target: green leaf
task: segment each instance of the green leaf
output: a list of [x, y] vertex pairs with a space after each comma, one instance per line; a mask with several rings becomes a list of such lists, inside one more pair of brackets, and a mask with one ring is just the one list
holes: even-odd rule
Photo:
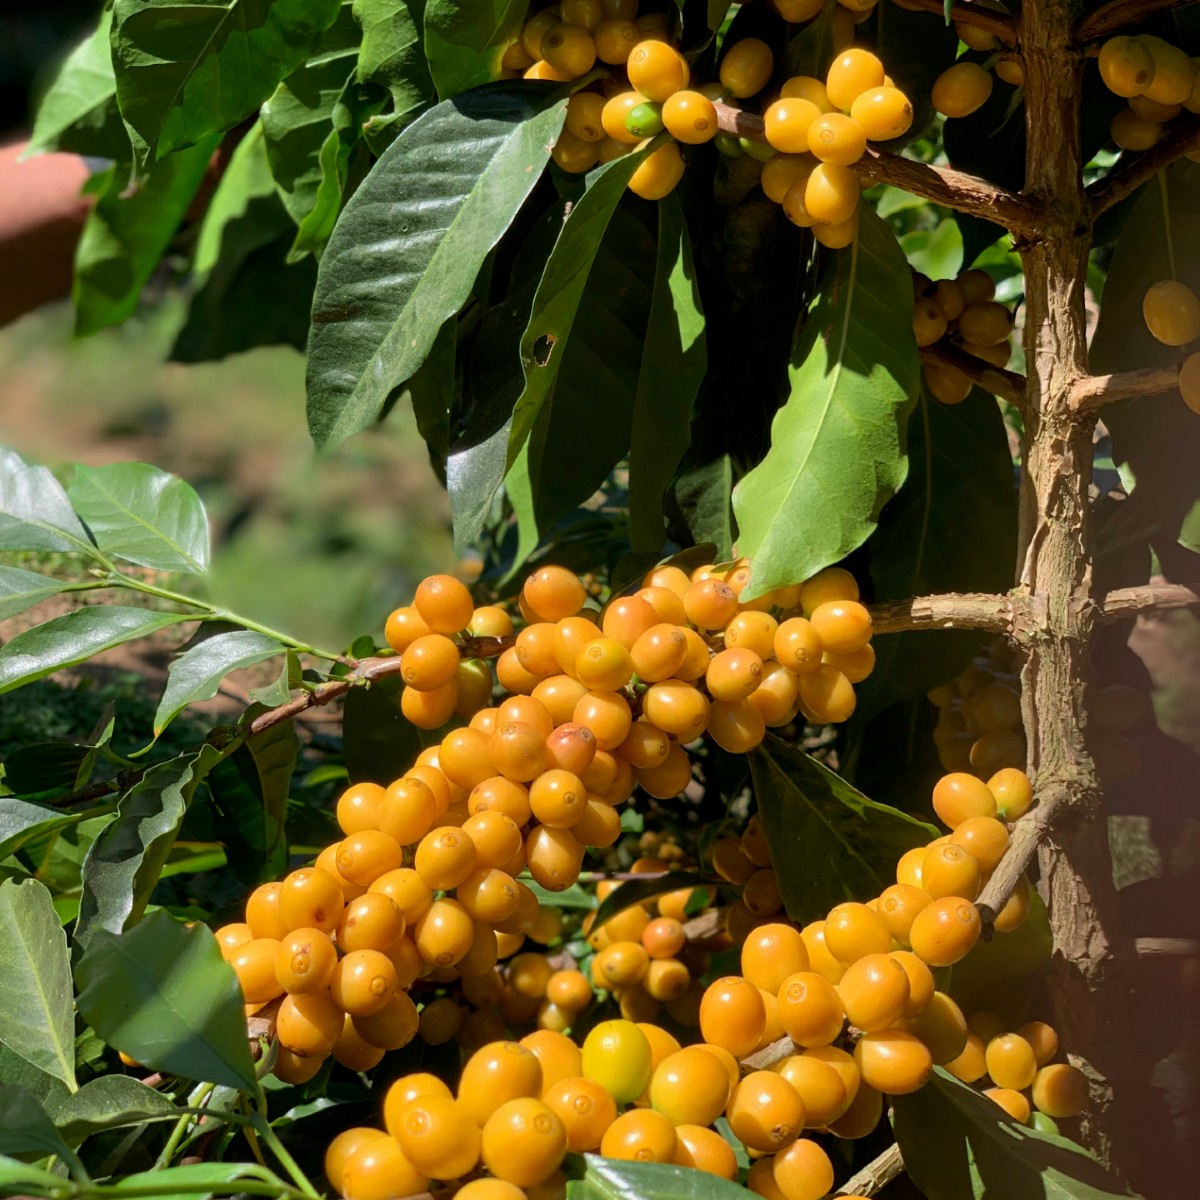
[[187, 705], [211, 699], [216, 695], [225, 676], [231, 671], [256, 664], [284, 652], [284, 646], [273, 638], [251, 630], [238, 630], [212, 636], [194, 645], [169, 665], [166, 686], [154, 717], [154, 733], [156, 738]]
[[456, 313], [469, 294], [483, 259], [504, 233], [537, 182], [565, 116], [565, 99], [561, 89], [502, 84], [441, 104], [408, 127], [387, 150], [348, 203], [320, 263], [309, 346], [308, 405], [310, 430], [317, 445], [328, 448], [367, 426], [379, 416], [391, 392], [411, 378], [425, 358], [444, 322]]
[[117, 163], [89, 182], [88, 188], [100, 195], [89, 211], [75, 254], [72, 296], [75, 307], [75, 333], [83, 337], [125, 320], [135, 311], [141, 292], [180, 225], [204, 177], [219, 140], [213, 136], [150, 167], [131, 194], [125, 193], [127, 170]]
[[395, 113], [402, 117], [429, 102], [433, 98], [434, 86], [425, 56], [421, 28], [424, 6], [423, 0], [354, 0], [354, 13], [362, 27], [362, 39], [356, 78], [363, 83], [375, 83], [388, 88], [393, 98]]
[[287, 848], [285, 836], [286, 809], [299, 746], [292, 721], [279, 722], [253, 737], [213, 770], [207, 779], [218, 823], [217, 832], [226, 850], [229, 867], [240, 880], [250, 886], [280, 878], [287, 871]]
[[92, 557], [96, 556], [95, 548], [69, 501], [65, 491], [47, 468], [28, 465], [13, 451], [0, 447], [0, 550], [30, 550], [80, 552]]
[[498, 79], [505, 50], [516, 38], [524, 22], [529, 0], [426, 0], [424, 15], [425, 49], [432, 77], [440, 96], [444, 101], [470, 88]]
[[148, 636], [173, 624], [196, 618], [187, 614], [155, 612], [144, 608], [98, 605], [81, 608], [20, 633], [0, 648], [0, 693], [6, 692], [61, 669], [86, 660], [103, 651], [132, 640]]
[[703, 875], [687, 871], [670, 871], [656, 878], [625, 880], [613, 889], [597, 909], [592, 928], [598, 928], [620, 911], [646, 900], [680, 889], [710, 886], [710, 881]]
[[48, 889], [35, 879], [22, 882], [0, 881], [0, 1042], [41, 1071], [64, 1082], [72, 1092], [76, 1087], [74, 1068], [74, 1025], [71, 976], [65, 936]]
[[734, 484], [733, 463], [729, 453], [721, 453], [709, 459], [685, 462], [674, 485], [674, 498], [693, 541], [700, 544], [711, 543], [714, 547], [715, 561], [722, 562], [732, 559], [735, 534], [731, 501]]
[[355, 687], [346, 695], [344, 710], [344, 752], [347, 771], [352, 782], [371, 781], [385, 786], [399, 777], [412, 766], [421, 750], [442, 740], [436, 731], [421, 731], [407, 721], [400, 711], [399, 701], [402, 685], [396, 676], [390, 676], [373, 683], [369, 688]]
[[974, 1200], [1002, 1196], [1007, 1200], [1103, 1200], [1130, 1195], [1089, 1153], [1075, 1143], [1019, 1124], [995, 1103], [938, 1067], [929, 1083], [914, 1094], [893, 1097], [895, 1134], [903, 1155], [906, 1173], [927, 1200]]
[[231, 128], [253, 113], [281, 80], [306, 59], [320, 35], [337, 16], [340, 0], [129, 0], [116, 0], [113, 8], [112, 51], [118, 100], [124, 120], [134, 135], [140, 158], [154, 160]]
[[129, 142], [116, 101], [116, 91], [110, 44], [111, 10], [101, 12], [97, 29], [76, 47], [62, 64], [39, 103], [28, 153], [58, 151], [102, 158], [123, 159], [129, 156]]
[[278, 1195], [287, 1194], [291, 1189], [270, 1170], [252, 1163], [228, 1162], [205, 1162], [188, 1164], [126, 1176], [112, 1185], [116, 1195], [126, 1191], [141, 1198], [153, 1193], [154, 1200], [193, 1200], [207, 1188], [209, 1194], [243, 1194], [234, 1186], [238, 1180], [251, 1180], [265, 1183], [278, 1189]]
[[86, 951], [102, 931], [117, 933], [139, 922], [176, 839], [195, 791], [224, 753], [207, 744], [198, 751], [186, 753], [154, 766], [121, 797], [116, 817], [94, 840], [83, 863], [80, 909], [73, 936], [78, 951]]
[[193, 267], [196, 284], [186, 321], [170, 354], [173, 360], [183, 362], [207, 361], [259, 345], [282, 343], [302, 348], [307, 336], [311, 298], [316, 276], [315, 262], [285, 263], [296, 229], [278, 195], [267, 159], [262, 124], [258, 123], [249, 131], [234, 152], [209, 205], [200, 230]]
[[72, 1093], [60, 1079], [40, 1070], [17, 1053], [0, 1042], [0, 1083], [21, 1085], [34, 1093], [47, 1107], [63, 1101]]
[[95, 811], [89, 812], [63, 813], [56, 809], [35, 804], [12, 797], [0, 797], [0, 861], [12, 855], [29, 843], [77, 824], [81, 821], [95, 815]]
[[[1015, 565], [1016, 486], [1005, 424], [995, 399], [977, 389], [963, 404], [946, 407], [923, 394], [908, 423], [909, 476], [904, 486], [882, 512], [878, 529], [868, 544], [875, 600], [887, 601], [953, 591], [1005, 592], [1011, 584]], [[907, 632], [904, 637], [877, 639], [875, 671], [858, 687], [858, 706], [854, 719], [858, 726], [891, 703], [925, 694], [928, 690], [958, 675], [979, 647], [978, 634], [936, 630]]]
[[63, 1180], [60, 1176], [30, 1164], [26, 1164], [0, 1154], [0, 1187], [13, 1189], [13, 1194], [26, 1191], [30, 1188], [39, 1188], [53, 1192], [62, 1186]]
[[772, 423], [770, 448], [762, 462], [739, 480], [732, 497], [739, 528], [738, 552], [752, 559], [752, 575], [746, 599], [804, 579], [858, 547], [872, 531], [883, 504], [904, 480], [906, 467], [901, 433], [919, 383], [919, 360], [909, 317], [911, 294], [907, 264], [891, 230], [867, 208], [862, 209], [859, 236], [850, 248], [829, 256], [814, 306], [799, 328], [792, 355], [791, 395]]
[[69, 586], [65, 581], [58, 581], [48, 576], [8, 566], [0, 566], [0, 620], [6, 619], [31, 607], [52, 596], [59, 594]]
[[323, 35], [311, 56], [281, 82], [261, 107], [261, 120], [270, 166], [284, 204], [297, 226], [314, 207], [322, 175], [320, 159], [321, 149], [331, 132], [333, 109], [357, 65], [362, 31], [354, 18], [350, 0], [342, 0], [336, 19]]
[[145, 463], [127, 462], [97, 467], [77, 466], [67, 495], [104, 553], [157, 570], [204, 574], [209, 564], [209, 529], [203, 504], [192, 486], [173, 474]]
[[931, 826], [896, 809], [872, 801], [812, 757], [771, 735], [749, 756], [755, 797], [775, 862], [780, 890], [791, 919], [807, 921], [845, 899], [878, 894], [890, 881], [895, 862], [904, 851], [927, 843], [937, 831]]
[[568, 1200], [645, 1200], [743, 1200], [748, 1189], [708, 1172], [664, 1164], [616, 1160], [589, 1154], [584, 1156], [586, 1169], [581, 1179], [571, 1179], [567, 1185]]
[[111, 1074], [98, 1077], [85, 1084], [74, 1094], [47, 1105], [47, 1110], [62, 1136], [68, 1143], [77, 1144], [92, 1133], [144, 1122], [176, 1118], [180, 1113], [170, 1098], [129, 1075]]
[[151, 1068], [253, 1092], [257, 1085], [247, 1042], [242, 993], [232, 968], [223, 960], [212, 932], [204, 925], [183, 926], [162, 909], [146, 917], [137, 926], [119, 935], [99, 929], [77, 967], [78, 1007], [83, 1017], [108, 1044]]
[[559, 892], [552, 892], [542, 887], [530, 877], [521, 879], [522, 883], [536, 895], [540, 905], [547, 907], [580, 909], [589, 910], [595, 907], [595, 896], [577, 883]]
[[658, 250], [650, 316], [634, 404], [629, 461], [629, 505], [630, 537], [634, 551], [656, 552], [664, 542], [663, 498], [688, 447], [693, 404], [707, 367], [704, 316], [692, 257], [690, 237], [678, 197], [674, 192], [658, 205]]
[[79, 786], [94, 760], [95, 748], [86, 744], [65, 742], [36, 742], [21, 747], [5, 759], [4, 783], [14, 794], [29, 796], [59, 790], [68, 790]]
[[23, 1087], [6, 1084], [0, 1086], [0, 1154], [35, 1154], [40, 1156], [48, 1154], [70, 1158], [70, 1151], [34, 1093]]

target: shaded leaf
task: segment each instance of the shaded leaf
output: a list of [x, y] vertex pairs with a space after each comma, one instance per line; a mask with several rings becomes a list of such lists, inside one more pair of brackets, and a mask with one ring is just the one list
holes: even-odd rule
[[211, 1193], [242, 1194], [233, 1186], [239, 1180], [251, 1180], [265, 1183], [279, 1189], [279, 1194], [284, 1194], [289, 1186], [268, 1169], [253, 1163], [225, 1162], [203, 1162], [186, 1164], [127, 1176], [112, 1185], [115, 1193], [128, 1192], [132, 1195], [145, 1197], [152, 1189], [155, 1200], [190, 1200], [207, 1187]]
[[33, 1165], [23, 1163], [11, 1158], [0, 1155], [0, 1186], [13, 1189], [15, 1193], [32, 1187], [53, 1190], [62, 1186], [62, 1177]]
[[225, 676], [233, 670], [250, 666], [284, 652], [284, 646], [273, 638], [251, 630], [238, 630], [212, 636], [194, 645], [169, 665], [166, 686], [154, 717], [154, 732], [156, 737], [189, 704], [211, 699], [216, 695]]
[[70, 1090], [75, 1091], [74, 1023], [71, 976], [65, 936], [48, 889], [37, 880], [17, 881], [0, 881], [0, 1042], [37, 1069], [65, 1083]]
[[14, 567], [0, 565], [0, 620], [6, 619], [31, 607], [50, 597], [58, 594], [70, 586], [64, 581], [60, 581], [48, 576]]
[[749, 755], [754, 793], [776, 867], [777, 880], [790, 918], [806, 922], [841, 901], [878, 893], [889, 884], [895, 862], [904, 851], [929, 842], [937, 833], [931, 826], [893, 808], [872, 801], [812, 757], [771, 735]]
[[79, 913], [72, 938], [78, 951], [86, 950], [97, 932], [104, 929], [117, 934], [140, 919], [167, 860], [196, 789], [224, 753], [207, 744], [200, 749], [154, 766], [121, 797], [116, 816], [91, 844], [82, 867], [82, 888]]
[[923, 134], [935, 114], [930, 96], [933, 83], [940, 74], [955, 62], [958, 46], [958, 36], [954, 27], [936, 14], [891, 5], [876, 10], [875, 51], [889, 66], [889, 72], [897, 87], [910, 99], [914, 110], [912, 126], [904, 137], [878, 144], [882, 147], [896, 152]]
[[241, 989], [232, 968], [223, 960], [212, 932], [202, 925], [185, 926], [160, 909], [121, 935], [98, 929], [77, 967], [78, 1007], [82, 1016], [108, 1044], [153, 1069], [252, 1091], [256, 1088], [255, 1074], [248, 1047]]
[[388, 676], [374, 683], [369, 688], [353, 687], [346, 696], [344, 711], [344, 751], [347, 771], [351, 782], [371, 781], [386, 786], [409, 769], [422, 749], [440, 743], [439, 732], [418, 730], [403, 717], [399, 703], [402, 684], [397, 676]]
[[6, 786], [18, 795], [32, 795], [59, 790], [69, 790], [79, 785], [80, 775], [92, 762], [95, 751], [93, 746], [67, 742], [41, 742], [23, 746], [7, 757], [4, 763], [4, 781]]
[[46, 467], [28, 465], [13, 451], [0, 447], [0, 549], [80, 552], [95, 557], [95, 548], [71, 506], [65, 491]]
[[179, 227], [205, 175], [219, 139], [211, 137], [150, 167], [131, 194], [126, 194], [127, 170], [119, 162], [93, 178], [86, 187], [99, 196], [88, 212], [75, 254], [72, 296], [75, 307], [75, 333], [81, 337], [126, 320], [135, 310], [142, 290]]
[[47, 1104], [47, 1110], [62, 1137], [71, 1144], [77, 1144], [90, 1134], [104, 1130], [150, 1121], [176, 1118], [180, 1113], [170, 1098], [132, 1077], [118, 1074], [108, 1074], [91, 1080], [72, 1095]]
[[738, 482], [732, 497], [739, 528], [738, 552], [754, 562], [746, 599], [806, 578], [855, 549], [872, 532], [881, 507], [904, 480], [906, 467], [902, 436], [910, 402], [916, 397], [920, 363], [910, 323], [911, 291], [907, 264], [891, 230], [868, 209], [862, 210], [859, 236], [851, 247], [828, 257], [814, 306], [798, 330], [790, 370], [791, 395], [771, 424], [771, 445], [764, 459]]
[[104, 9], [94, 32], [77, 46], [61, 65], [39, 103], [28, 152], [59, 151], [100, 158], [122, 159], [129, 155], [129, 142], [116, 101], [116, 92], [110, 45], [111, 11]]
[[623, 1161], [589, 1154], [584, 1156], [586, 1169], [581, 1179], [571, 1179], [567, 1185], [567, 1200], [628, 1200], [632, 1197], [642, 1200], [740, 1200], [744, 1200], [748, 1189], [706, 1171], [649, 1162]]
[[440, 97], [444, 100], [468, 89], [499, 78], [503, 53], [516, 38], [523, 24], [529, 0], [426, 0], [424, 12], [425, 49], [432, 77]]
[[36, 1068], [32, 1063], [0, 1042], [0, 1083], [20, 1085], [33, 1092], [47, 1107], [62, 1102], [71, 1094], [65, 1083], [61, 1080]]
[[36, 1095], [27, 1089], [16, 1085], [0, 1084], [0, 1154], [31, 1154], [70, 1157], [70, 1152]]
[[928, 1084], [915, 1093], [894, 1097], [894, 1127], [908, 1176], [929, 1200], [982, 1200], [986, 1196], [1002, 1196], [1007, 1200], [1100, 1200], [1129, 1195], [1088, 1152], [1073, 1142], [1020, 1125], [995, 1103], [938, 1066]]
[[592, 928], [598, 928], [618, 912], [642, 901], [684, 888], [692, 888], [710, 885], [710, 881], [703, 875], [687, 871], [670, 871], [655, 878], [626, 880], [613, 889], [597, 909]]
[[18, 634], [0, 648], [0, 694], [64, 668], [86, 660], [103, 651], [132, 640], [148, 636], [173, 624], [196, 618], [187, 614], [156, 612], [143, 608], [104, 605], [85, 607], [68, 613]]
[[362, 28], [362, 39], [356, 76], [360, 82], [378, 84], [388, 88], [393, 98], [395, 113], [403, 117], [433, 99], [434, 87], [424, 52], [421, 24], [425, 5], [423, 0], [354, 0], [354, 13]]
[[135, 136], [141, 157], [153, 159], [196, 144], [214, 134], [230, 129], [255, 111], [276, 85], [307, 57], [319, 36], [337, 16], [340, 0], [130, 0], [115, 0], [113, 8], [112, 51], [118, 99], [125, 122]]
[[711, 544], [714, 548], [714, 562], [728, 561], [732, 558], [735, 535], [733, 520], [732, 497], [734, 482], [733, 466], [730, 454], [724, 453], [705, 461], [686, 462], [674, 484], [674, 498], [687, 529], [694, 541], [701, 544]]
[[692, 255], [690, 237], [678, 197], [673, 193], [658, 205], [658, 253], [647, 333], [634, 403], [629, 460], [630, 540], [635, 551], [659, 551], [664, 539], [663, 498], [688, 447], [693, 404], [707, 366], [704, 317]]
[[145, 463], [128, 462], [96, 467], [78, 466], [67, 494], [103, 552], [152, 569], [202, 574], [207, 570], [209, 559], [209, 529], [203, 504], [191, 485], [171, 473]]
[[410, 378], [422, 364], [442, 324], [457, 312], [469, 293], [484, 257], [501, 237], [538, 180], [564, 118], [565, 102], [561, 89], [500, 84], [437, 106], [408, 127], [389, 147], [347, 205], [320, 263], [309, 346], [308, 405], [310, 431], [318, 446], [332, 446], [377, 419], [392, 391]]

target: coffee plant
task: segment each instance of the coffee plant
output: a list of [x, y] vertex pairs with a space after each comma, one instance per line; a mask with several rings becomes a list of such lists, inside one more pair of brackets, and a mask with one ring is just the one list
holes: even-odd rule
[[[47, 1198], [230, 1196], [543, 1200], [891, 1197], [1116, 1197], [1150, 1185], [1163, 1130], [1146, 1131], [1150, 1071], [1129, 997], [1137, 947], [1122, 924], [1107, 830], [1110, 799], [1161, 750], [1144, 683], [1118, 669], [1134, 617], [1199, 605], [1200, 487], [1200, 17], [1179, 0], [749, 0], [306, 0], [114, 0], [46, 87], [31, 146], [98, 159], [72, 290], [78, 335], [127, 321], [155, 278], [187, 293], [172, 359], [192, 364], [275, 343], [306, 352], [308, 431], [326, 455], [409, 405], [450, 504], [460, 564], [426, 579], [350, 647], [318, 647], [232, 611], [207, 590], [209, 523], [191, 485], [147, 463], [51, 470], [0, 450], [0, 619], [77, 592], [65, 610], [0, 645], [0, 690], [13, 717], [44, 678], [156, 634], [175, 649], [152, 719], [134, 735], [111, 707], [63, 740], [14, 739], [0, 783], [0, 1190]], [[237, 720], [215, 724], [195, 708], [249, 666], [264, 679]], [[313, 731], [310, 709], [340, 706], [340, 737]]]

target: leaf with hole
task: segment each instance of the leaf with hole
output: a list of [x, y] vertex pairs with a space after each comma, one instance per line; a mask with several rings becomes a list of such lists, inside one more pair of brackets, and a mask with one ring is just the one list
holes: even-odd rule
[[108, 1044], [150, 1068], [254, 1092], [257, 1084], [247, 1042], [242, 993], [232, 968], [223, 960], [212, 932], [202, 925], [185, 926], [160, 909], [121, 935], [98, 929], [76, 970], [79, 988], [78, 1007], [82, 1016]]

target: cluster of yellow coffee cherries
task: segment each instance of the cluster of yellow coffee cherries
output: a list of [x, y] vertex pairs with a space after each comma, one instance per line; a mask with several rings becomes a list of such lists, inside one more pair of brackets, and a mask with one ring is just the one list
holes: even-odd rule
[[[973, 356], [1001, 368], [1008, 364], [1012, 350], [1013, 315], [1007, 307], [995, 299], [995, 284], [989, 273], [979, 267], [961, 271], [955, 280], [933, 281], [923, 274], [914, 273], [913, 331], [918, 347], [932, 346], [944, 340]], [[929, 363], [923, 369], [927, 391], [940, 402], [949, 405], [960, 404], [967, 396], [974, 384], [962, 371], [949, 364]]]
[[[1154, 283], [1147, 291], [1143, 299], [1143, 314], [1147, 327], [1156, 340], [1170, 347], [1184, 348], [1200, 339], [1200, 299], [1192, 288], [1182, 281], [1169, 279]], [[1192, 411], [1200, 414], [1200, 350], [1186, 355], [1181, 364], [1178, 386], [1184, 401]]]
[[1151, 35], [1110, 37], [1100, 49], [1099, 61], [1100, 77], [1111, 92], [1128, 100], [1128, 107], [1117, 113], [1111, 122], [1110, 137], [1122, 150], [1147, 151], [1164, 136], [1166, 124], [1183, 112], [1200, 113], [1200, 63], [1169, 42]]
[[[1019, 768], [1026, 762], [1026, 742], [1022, 724], [1020, 683], [1011, 649], [999, 640], [974, 659], [956, 680], [932, 690], [927, 696], [939, 711], [933, 737], [944, 769], [954, 772], [969, 772], [992, 783], [992, 777], [1008, 769]], [[1095, 755], [1098, 769], [1105, 782], [1118, 782], [1134, 776], [1141, 768], [1142, 757], [1138, 746], [1125, 735], [1145, 720], [1150, 708], [1145, 693], [1127, 684], [1112, 684], [1097, 688], [1088, 703], [1092, 726], [1103, 735], [1095, 739]]]

